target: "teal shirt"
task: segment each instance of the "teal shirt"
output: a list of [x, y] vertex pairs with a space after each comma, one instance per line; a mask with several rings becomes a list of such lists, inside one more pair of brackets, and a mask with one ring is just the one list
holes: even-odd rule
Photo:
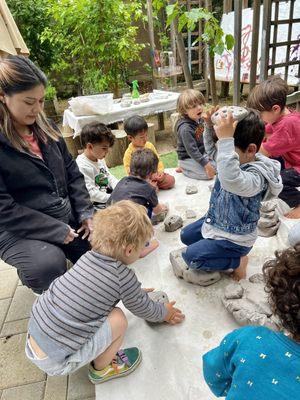
[[280, 332], [276, 332], [264, 327], [255, 327], [249, 326], [234, 331], [227, 335], [218, 347], [210, 351], [203, 356], [203, 371], [205, 379], [212, 392], [218, 397], [224, 397], [228, 400], [281, 400], [300, 399], [300, 344], [290, 339]]

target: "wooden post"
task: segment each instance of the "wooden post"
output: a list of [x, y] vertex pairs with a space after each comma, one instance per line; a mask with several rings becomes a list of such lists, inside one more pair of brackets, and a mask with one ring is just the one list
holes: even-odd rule
[[250, 90], [254, 88], [256, 84], [257, 66], [258, 47], [259, 33], [260, 10], [260, 0], [254, 0], [253, 3], [253, 9], [252, 30], [252, 36], [251, 57], [250, 78]]
[[[229, 82], [221, 82], [221, 91], [220, 96], [223, 97], [227, 97], [229, 94]], [[223, 2], [223, 13], [226, 14], [232, 11], [232, 1], [228, 1], [228, 0]]]
[[80, 136], [75, 136], [77, 137], [73, 138], [74, 132], [69, 126], [63, 126], [62, 129], [62, 135], [67, 146], [69, 152], [75, 160], [78, 155], [79, 154], [82, 147], [80, 139]]
[[[191, 73], [189, 69], [187, 57], [183, 38], [182, 34], [178, 30], [178, 18], [177, 16], [174, 20], [175, 35], [178, 51], [180, 58], [183, 70], [186, 83], [188, 88], [193, 88], [193, 83]], [[175, 4], [175, 0], [170, 0], [169, 3], [171, 4]]]
[[[210, 78], [210, 86], [213, 104], [216, 105], [218, 104], [218, 98], [216, 88], [215, 72], [214, 61], [214, 54], [209, 51], [208, 52], [208, 62]], [[208, 11], [212, 12], [212, 0], [205, 0], [205, 6]]]
[[123, 157], [126, 150], [129, 144], [129, 143], [126, 132], [123, 130], [112, 130], [113, 135], [114, 133], [115, 138], [115, 142], [113, 146], [109, 151], [105, 158], [106, 163], [109, 168], [123, 164]]
[[233, 91], [233, 105], [239, 105], [240, 101], [240, 78], [241, 56], [241, 39], [242, 17], [242, 12], [241, 1], [237, 0], [234, 0], [234, 37], [235, 41], [234, 48], [234, 71], [233, 86], [234, 84]]
[[[156, 67], [155, 64], [154, 58], [155, 44], [154, 32], [153, 15], [152, 2], [151, 0], [147, 0], [147, 13], [148, 23], [149, 37], [151, 56], [152, 69], [153, 71], [152, 76], [153, 88], [157, 90], [157, 81], [154, 75], [154, 71]], [[160, 130], [164, 130], [164, 117], [163, 113], [159, 113], [157, 116], [158, 122], [158, 129]]]
[[265, 0], [263, 3], [263, 19], [261, 44], [261, 51], [260, 74], [260, 81], [262, 81], [266, 80], [268, 75], [269, 53], [270, 33], [271, 19], [271, 15], [272, 1], [270, 0]]

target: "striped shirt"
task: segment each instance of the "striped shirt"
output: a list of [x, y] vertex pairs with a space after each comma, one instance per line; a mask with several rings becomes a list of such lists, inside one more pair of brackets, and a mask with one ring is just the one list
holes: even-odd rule
[[166, 309], [163, 304], [152, 301], [143, 289], [134, 272], [121, 262], [98, 253], [92, 250], [83, 255], [72, 268], [53, 282], [47, 291], [42, 294], [33, 305], [29, 326], [29, 331], [43, 351], [54, 358], [57, 358], [56, 354], [65, 357], [76, 352], [98, 330], [109, 314], [120, 300], [128, 310], [137, 316], [152, 322], [162, 322], [166, 315]]

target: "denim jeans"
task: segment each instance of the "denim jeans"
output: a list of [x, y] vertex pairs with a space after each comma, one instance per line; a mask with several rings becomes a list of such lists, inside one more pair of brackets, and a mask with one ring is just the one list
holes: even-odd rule
[[240, 258], [248, 254], [252, 247], [241, 246], [233, 243], [227, 240], [221, 240], [207, 239], [203, 238], [201, 231], [203, 223], [205, 219], [203, 218], [183, 228], [181, 232], [181, 241], [188, 246], [185, 252], [183, 252], [182, 257], [191, 269], [200, 269], [206, 271], [211, 271], [235, 269], [240, 265]]

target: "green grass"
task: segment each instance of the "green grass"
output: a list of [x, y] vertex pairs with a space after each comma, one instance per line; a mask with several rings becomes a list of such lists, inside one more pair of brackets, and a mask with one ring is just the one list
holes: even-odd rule
[[[173, 151], [162, 155], [160, 155], [160, 158], [163, 163], [165, 168], [173, 168], [177, 167], [178, 159], [176, 151]], [[126, 174], [123, 165], [113, 167], [109, 169], [112, 174], [118, 179], [120, 179], [127, 175]]]

